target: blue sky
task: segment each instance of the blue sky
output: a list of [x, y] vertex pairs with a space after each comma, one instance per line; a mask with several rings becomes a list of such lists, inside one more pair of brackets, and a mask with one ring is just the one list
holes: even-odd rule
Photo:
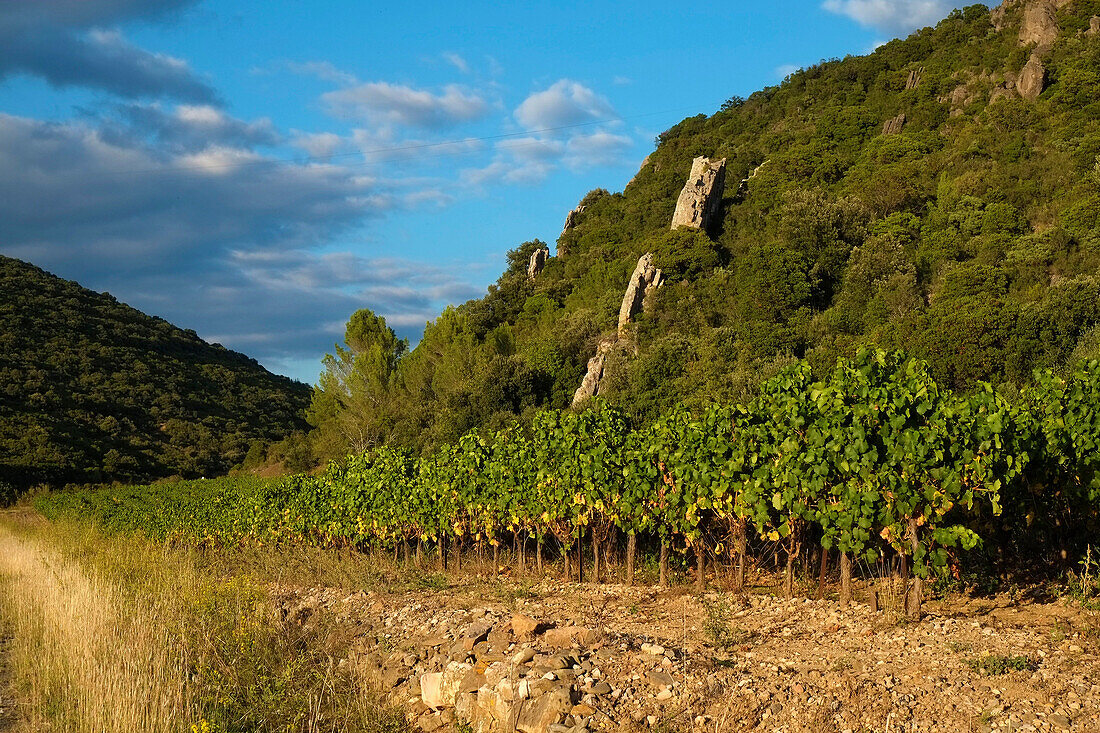
[[686, 116], [713, 112], [731, 95], [745, 96], [823, 58], [865, 53], [879, 43], [940, 20], [954, 5], [948, 0], [789, 0], [770, 3], [566, 2], [493, 3], [210, 0], [0, 0], [0, 252], [30, 262], [255, 357], [270, 369], [312, 383], [351, 311], [369, 306], [413, 342], [442, 307], [479, 296], [503, 269], [506, 250], [535, 237], [554, 244], [567, 211], [591, 188], [621, 190], [653, 147], [654, 136]]

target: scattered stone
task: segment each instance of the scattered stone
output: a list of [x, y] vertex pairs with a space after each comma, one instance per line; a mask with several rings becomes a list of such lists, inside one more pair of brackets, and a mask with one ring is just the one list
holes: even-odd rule
[[658, 670], [648, 670], [646, 673], [646, 678], [650, 683], [659, 688], [667, 688], [671, 687], [675, 684], [675, 680], [671, 675], [666, 672]]
[[605, 681], [599, 681], [592, 685], [590, 689], [590, 692], [595, 695], [602, 696], [611, 694], [612, 688], [610, 684]]
[[514, 729], [527, 733], [546, 733], [550, 725], [559, 723], [574, 705], [573, 692], [568, 686], [558, 686], [540, 697], [532, 704], [524, 707], [517, 717]]
[[421, 699], [429, 708], [436, 709], [455, 706], [455, 700], [461, 685], [466, 676], [473, 668], [470, 664], [451, 661], [443, 672], [423, 674], [420, 679], [420, 687]]
[[547, 630], [542, 637], [545, 644], [553, 648], [589, 647], [597, 641], [599, 636], [597, 632], [589, 628], [578, 626], [566, 626]]
[[511, 618], [510, 624], [513, 634], [521, 641], [530, 641], [541, 631], [546, 627], [545, 623], [536, 620], [524, 614], [516, 613]]
[[445, 724], [438, 715], [431, 713], [425, 713], [417, 718], [417, 726], [426, 733], [433, 733], [443, 727]]

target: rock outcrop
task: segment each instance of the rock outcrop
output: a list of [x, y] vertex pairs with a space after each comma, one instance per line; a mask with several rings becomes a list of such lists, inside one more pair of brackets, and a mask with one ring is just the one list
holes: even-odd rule
[[704, 230], [708, 228], [719, 209], [723, 193], [726, 159], [714, 160], [701, 156], [694, 159], [689, 177], [677, 201], [676, 207], [670, 228], [687, 227]]
[[1100, 34], [1100, 16], [1092, 16], [1090, 19], [1090, 26], [1087, 32], [1086, 30], [1086, 35], [1095, 35]]
[[1043, 90], [1046, 77], [1046, 70], [1040, 58], [1038, 53], [1033, 53], [1027, 63], [1021, 71], [1016, 83], [1016, 88], [1021, 97], [1033, 101], [1037, 99]]
[[541, 272], [544, 268], [549, 255], [549, 249], [545, 247], [534, 250], [530, 258], [527, 270], [528, 279], [534, 280]]
[[907, 80], [905, 87], [906, 91], [915, 89], [919, 86], [924, 70], [923, 66], [911, 71]]
[[638, 313], [644, 309], [646, 297], [663, 285], [662, 271], [654, 266], [654, 257], [652, 253], [646, 253], [640, 258], [628, 282], [620, 308], [617, 332], [615, 336], [602, 339], [598, 344], [596, 354], [587, 362], [587, 370], [581, 384], [575, 392], [572, 403], [575, 406], [586, 400], [599, 394], [602, 382], [606, 374], [606, 364], [608, 356], [626, 334], [626, 329]]
[[585, 204], [577, 204], [579, 205], [568, 213], [563, 227], [562, 234], [564, 234], [572, 230], [577, 225], [580, 216], [587, 208]]
[[906, 116], [904, 113], [900, 113], [899, 115], [886, 121], [883, 126], [882, 135], [890, 135], [899, 134], [902, 130], [906, 121]]
[[1023, 18], [1019, 35], [1019, 40], [1022, 45], [1034, 44], [1040, 47], [1048, 47], [1054, 43], [1060, 31], [1055, 13], [1056, 5], [1052, 0], [1034, 0], [1025, 4], [1023, 12]]
[[645, 297], [663, 283], [661, 270], [655, 267], [653, 253], [646, 253], [639, 260], [628, 283], [620, 308], [618, 320], [618, 331], [620, 336], [642, 308]]
[[587, 362], [587, 370], [581, 384], [575, 392], [572, 401], [574, 406], [598, 394], [604, 376], [607, 357], [616, 343], [616, 338], [607, 338], [600, 341], [597, 347], [597, 353]]

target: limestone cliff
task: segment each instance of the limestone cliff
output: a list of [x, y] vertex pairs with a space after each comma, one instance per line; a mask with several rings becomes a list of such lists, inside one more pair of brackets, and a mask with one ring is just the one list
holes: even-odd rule
[[586, 373], [581, 384], [575, 392], [571, 404], [575, 406], [599, 394], [600, 384], [604, 376], [606, 361], [607, 356], [616, 344], [616, 338], [604, 338], [599, 342], [595, 356], [588, 360]]
[[586, 209], [586, 204], [580, 204], [568, 213], [564, 224], [562, 234], [564, 234], [573, 229], [577, 225], [580, 216]]
[[688, 179], [678, 198], [670, 228], [687, 227], [704, 230], [710, 226], [720, 207], [724, 186], [726, 159], [712, 161], [708, 158], [701, 156], [694, 159]]
[[549, 249], [545, 247], [534, 250], [530, 258], [527, 270], [528, 278], [534, 280], [543, 269], [549, 256]]
[[574, 406], [598, 394], [605, 375], [607, 356], [615, 347], [623, 343], [626, 336], [626, 328], [643, 308], [647, 297], [663, 284], [662, 271], [654, 266], [654, 257], [652, 253], [646, 253], [640, 258], [628, 282], [620, 308], [616, 335], [602, 339], [597, 346], [597, 353], [587, 362], [587, 370], [581, 384], [575, 392], [572, 403]]
[[905, 86], [906, 91], [918, 88], [925, 68], [923, 66], [913, 70], [910, 73]]
[[1046, 70], [1037, 52], [1032, 54], [1029, 60], [1021, 71], [1016, 83], [1016, 88], [1021, 97], [1033, 101], [1037, 99], [1043, 91], [1046, 75]]
[[734, 198], [741, 199], [748, 193], [748, 188], [749, 182], [759, 174], [767, 165], [769, 161], [766, 160], [755, 168], [750, 175], [740, 181]]
[[645, 297], [663, 284], [661, 269], [654, 267], [652, 253], [646, 253], [639, 260], [628, 283], [620, 308], [618, 320], [618, 330], [621, 335], [626, 327], [643, 307]]
[[1034, 0], [1025, 4], [1019, 36], [1019, 40], [1022, 45], [1034, 44], [1040, 47], [1048, 47], [1054, 43], [1060, 31], [1055, 14], [1056, 4], [1051, 0]]
[[886, 121], [883, 126], [882, 135], [890, 135], [899, 134], [902, 130], [906, 121], [906, 115], [902, 113], [895, 117], [887, 120]]

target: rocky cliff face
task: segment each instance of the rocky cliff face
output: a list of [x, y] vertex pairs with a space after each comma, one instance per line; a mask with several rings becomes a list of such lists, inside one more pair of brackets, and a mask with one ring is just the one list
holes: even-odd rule
[[646, 253], [639, 260], [628, 283], [619, 312], [618, 325], [618, 331], [621, 335], [626, 327], [642, 309], [645, 297], [661, 285], [663, 281], [661, 270], [655, 267], [653, 253]]
[[644, 307], [646, 297], [663, 284], [662, 271], [654, 266], [654, 257], [652, 253], [646, 253], [639, 260], [628, 282], [620, 308], [616, 335], [601, 340], [598, 345], [596, 354], [587, 362], [587, 370], [580, 386], [575, 392], [572, 403], [575, 406], [586, 400], [599, 394], [602, 381], [605, 375], [607, 357], [626, 335], [626, 328]]
[[701, 156], [694, 159], [689, 177], [678, 199], [670, 228], [687, 227], [704, 230], [709, 227], [720, 206], [724, 187], [726, 159], [713, 161], [708, 158]]
[[549, 256], [549, 249], [545, 247], [536, 250], [532, 253], [527, 270], [528, 278], [534, 280], [543, 269]]
[[1024, 5], [1023, 18], [1019, 35], [1019, 40], [1022, 45], [1034, 44], [1040, 47], [1048, 47], [1054, 43], [1060, 31], [1055, 14], [1056, 4], [1050, 0], [1035, 0]]
[[899, 134], [902, 130], [906, 121], [906, 115], [902, 113], [897, 116], [886, 121], [883, 126], [882, 135], [890, 135]]
[[575, 392], [571, 404], [575, 406], [598, 394], [601, 382], [604, 376], [607, 357], [616, 344], [616, 338], [606, 338], [599, 341], [596, 354], [587, 362], [587, 370], [581, 384]]
[[579, 220], [580, 215], [586, 210], [586, 205], [582, 204], [577, 204], [579, 205], [568, 213], [564, 224], [562, 234], [564, 234], [575, 228]]
[[1038, 53], [1033, 53], [1027, 63], [1023, 68], [1016, 83], [1016, 88], [1021, 97], [1032, 101], [1037, 100], [1044, 88], [1046, 76], [1046, 71]]
[[743, 199], [748, 192], [748, 186], [751, 180], [757, 176], [768, 164], [769, 161], [766, 160], [755, 168], [750, 175], [740, 181], [735, 196], [738, 199]]
[[913, 70], [910, 73], [905, 86], [906, 91], [915, 89], [919, 86], [924, 70], [923, 66]]

